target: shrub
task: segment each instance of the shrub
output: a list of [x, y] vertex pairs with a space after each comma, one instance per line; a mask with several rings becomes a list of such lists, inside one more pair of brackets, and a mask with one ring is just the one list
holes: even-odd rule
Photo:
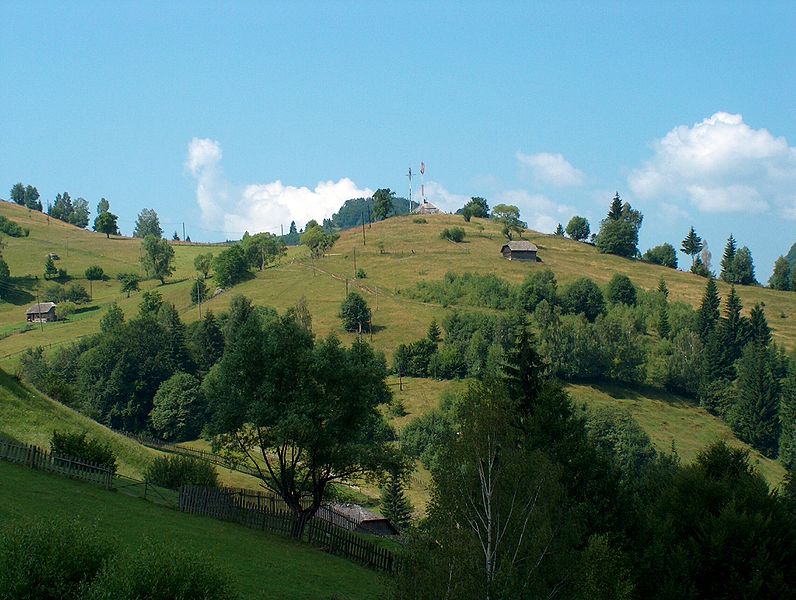
[[456, 243], [462, 242], [466, 235], [464, 229], [460, 227], [454, 227], [450, 228], [446, 228], [440, 232], [440, 238], [449, 240]]
[[81, 593], [85, 585], [96, 576], [113, 550], [111, 545], [106, 542], [93, 530], [80, 525], [78, 521], [62, 521], [49, 519], [11, 525], [0, 533], [0, 598], [24, 600], [68, 600], [82, 598]]
[[86, 432], [79, 433], [54, 431], [50, 443], [51, 453], [62, 455], [93, 463], [109, 469], [115, 473], [117, 468], [116, 455], [110, 445], [88, 437]]
[[584, 277], [576, 280], [566, 288], [562, 296], [562, 306], [567, 313], [574, 314], [584, 314], [587, 319], [593, 322], [599, 314], [603, 313], [605, 309], [605, 303], [603, 295], [598, 286], [591, 280]]
[[613, 304], [624, 304], [632, 306], [636, 305], [637, 295], [636, 289], [631, 280], [626, 275], [617, 273], [612, 278], [608, 284], [607, 289], [607, 296], [609, 301]]
[[363, 268], [359, 268], [356, 272], [356, 278], [359, 279], [363, 279], [367, 277], [366, 273]]
[[106, 277], [104, 271], [102, 267], [98, 265], [93, 265], [86, 268], [85, 275], [86, 279], [91, 281], [98, 280], [104, 280]]
[[238, 598], [226, 576], [206, 558], [194, 555], [194, 551], [147, 542], [134, 553], [117, 557], [110, 561], [97, 577], [83, 597], [84, 600], [183, 600], [196, 599], [229, 600]]
[[29, 230], [20, 226], [15, 222], [9, 219], [4, 216], [0, 215], [0, 232], [5, 233], [12, 237], [27, 237], [29, 234]]
[[426, 302], [437, 302], [444, 306], [455, 305], [481, 306], [497, 309], [505, 309], [510, 308], [512, 301], [513, 285], [493, 274], [482, 274], [467, 272], [460, 274], [447, 272], [441, 281], [420, 281], [409, 293], [413, 298]]
[[145, 479], [151, 483], [175, 490], [184, 485], [192, 485], [212, 487], [219, 487], [218, 475], [213, 465], [205, 461], [181, 455], [160, 456], [149, 463], [145, 473]]
[[426, 224], [427, 222], [427, 220], [425, 218], [421, 217], [416, 217], [413, 219], [413, 223], [420, 224]]
[[346, 331], [353, 332], [360, 330], [368, 332], [371, 319], [371, 312], [364, 298], [358, 292], [350, 292], [342, 304], [339, 316], [343, 322], [343, 326]]

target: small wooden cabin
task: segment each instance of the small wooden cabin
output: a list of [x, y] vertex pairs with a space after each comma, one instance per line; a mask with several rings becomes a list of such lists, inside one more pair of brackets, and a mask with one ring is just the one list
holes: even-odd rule
[[52, 302], [45, 302], [41, 303], [35, 304], [26, 311], [26, 316], [27, 322], [49, 322], [57, 320], [56, 311], [56, 304]]
[[501, 251], [504, 258], [511, 260], [537, 261], [537, 253], [538, 249], [536, 245], [529, 241], [523, 240], [517, 241], [510, 241], [502, 246]]
[[383, 536], [400, 534], [395, 526], [387, 519], [365, 509], [361, 506], [349, 503], [334, 503], [328, 506], [335, 512], [343, 516], [351, 522], [356, 524], [354, 531], [361, 533]]

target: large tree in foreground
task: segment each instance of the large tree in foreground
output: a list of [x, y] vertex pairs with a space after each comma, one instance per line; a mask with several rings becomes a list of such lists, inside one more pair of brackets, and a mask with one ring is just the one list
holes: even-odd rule
[[318, 509], [330, 483], [382, 470], [389, 457], [387, 442], [389, 430], [379, 411], [379, 406], [389, 401], [390, 393], [385, 381], [387, 369], [385, 359], [365, 343], [357, 342], [345, 349], [336, 337], [330, 336], [316, 343], [311, 333], [291, 317], [269, 317], [265, 323], [257, 311], [251, 311], [228, 345], [220, 362], [213, 367], [203, 383], [209, 405], [210, 429], [222, 451], [238, 456], [259, 472], [263, 486], [279, 494], [296, 516], [293, 535], [301, 538], [305, 525]]

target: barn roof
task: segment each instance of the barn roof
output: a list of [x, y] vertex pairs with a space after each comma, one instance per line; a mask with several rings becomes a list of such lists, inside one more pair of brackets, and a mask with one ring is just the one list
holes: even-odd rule
[[501, 249], [502, 250], [507, 247], [512, 251], [537, 251], [538, 249], [536, 245], [529, 241], [525, 240], [521, 240], [517, 241], [510, 241], [505, 244]]
[[359, 524], [368, 521], [378, 521], [385, 520], [385, 518], [377, 514], [370, 511], [359, 505], [350, 503], [332, 503], [330, 505], [333, 510], [344, 515], [352, 521]]
[[49, 312], [52, 308], [56, 307], [56, 304], [52, 302], [42, 302], [44, 303], [33, 304], [26, 312], [26, 314], [40, 314]]

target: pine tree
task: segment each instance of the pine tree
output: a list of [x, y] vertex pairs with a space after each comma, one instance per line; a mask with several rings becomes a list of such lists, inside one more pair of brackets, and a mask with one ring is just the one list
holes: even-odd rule
[[750, 330], [749, 337], [751, 342], [755, 342], [767, 347], [771, 341], [771, 330], [768, 324], [763, 307], [758, 303], [750, 310]]
[[790, 374], [783, 380], [780, 397], [780, 410], [779, 417], [781, 428], [779, 447], [779, 459], [791, 473], [796, 469], [796, 365], [792, 365]]
[[193, 332], [191, 347], [194, 359], [201, 371], [206, 372], [220, 359], [224, 352], [225, 344], [224, 335], [212, 311], [208, 310], [205, 315], [201, 323]]
[[729, 283], [735, 283], [736, 276], [734, 270], [734, 263], [737, 249], [737, 245], [735, 239], [731, 234], [725, 247], [721, 263], [721, 279]]
[[411, 521], [412, 507], [404, 492], [403, 475], [401, 471], [397, 469], [391, 473], [387, 482], [382, 491], [381, 498], [382, 512], [383, 516], [387, 519], [400, 531], [405, 530], [409, 525]]
[[441, 331], [437, 322], [436, 319], [432, 319], [427, 332], [427, 338], [431, 341], [436, 344], [440, 342], [441, 338]]
[[709, 277], [698, 314], [698, 332], [703, 342], [705, 342], [710, 334], [714, 329], [720, 317], [720, 299], [717, 286], [715, 280], [711, 277]]
[[695, 263], [695, 257], [701, 252], [703, 245], [701, 237], [696, 234], [693, 226], [691, 226], [687, 235], [682, 242], [681, 251], [692, 257], [692, 270]]
[[174, 305], [169, 302], [164, 302], [158, 311], [157, 318], [162, 327], [169, 333], [170, 353], [175, 365], [182, 371], [190, 372], [193, 366], [192, 361], [187, 349], [186, 343], [185, 326], [182, 322]]
[[657, 291], [662, 294], [663, 298], [668, 300], [669, 295], [669, 291], [665, 279], [661, 276], [658, 284]]
[[559, 223], [555, 231], [555, 235], [560, 237], [564, 237], [564, 231], [563, 227], [561, 223]]
[[756, 343], [746, 345], [737, 366], [738, 377], [736, 383], [736, 403], [729, 413], [731, 424], [739, 438], [748, 443], [768, 457], [775, 457], [778, 451], [780, 434], [779, 406], [781, 387], [774, 368], [774, 358], [770, 350]]
[[668, 316], [668, 310], [667, 306], [663, 306], [659, 312], [658, 319], [656, 327], [659, 334], [662, 339], [668, 339], [671, 333], [671, 328]]
[[611, 205], [608, 215], [608, 219], [616, 221], [620, 220], [622, 216], [622, 202], [618, 192], [616, 192]]
[[52, 258], [48, 256], [45, 262], [44, 278], [48, 279], [56, 277], [58, 274], [58, 270]]

